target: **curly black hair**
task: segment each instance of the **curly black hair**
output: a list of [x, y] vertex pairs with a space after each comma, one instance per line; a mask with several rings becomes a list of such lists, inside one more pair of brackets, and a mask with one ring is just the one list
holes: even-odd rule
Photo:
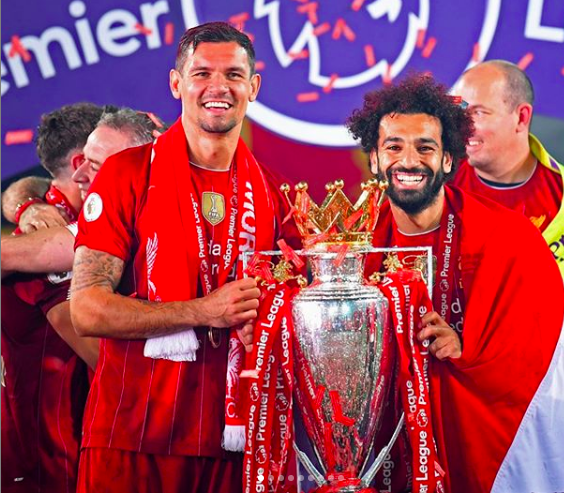
[[429, 74], [415, 74], [410, 75], [396, 85], [390, 85], [378, 90], [365, 94], [363, 108], [355, 110], [347, 120], [346, 125], [353, 137], [359, 140], [364, 151], [369, 154], [378, 144], [380, 122], [385, 115], [397, 113], [404, 114], [412, 114], [423, 113], [435, 117], [440, 120], [442, 128], [442, 140], [444, 151], [449, 153], [453, 159], [452, 171], [448, 174], [453, 175], [461, 160], [466, 157], [466, 145], [474, 130], [473, 123], [471, 117], [455, 99], [449, 95], [447, 87], [437, 82]]

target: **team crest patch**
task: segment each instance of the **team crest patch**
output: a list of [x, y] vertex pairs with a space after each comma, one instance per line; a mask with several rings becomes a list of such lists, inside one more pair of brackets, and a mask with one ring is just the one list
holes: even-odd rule
[[103, 210], [103, 203], [101, 197], [97, 193], [93, 193], [88, 196], [84, 205], [83, 211], [84, 217], [86, 221], [91, 222], [96, 220], [100, 217]]
[[202, 192], [202, 209], [204, 217], [214, 226], [220, 223], [225, 218], [225, 200], [223, 195], [212, 192]]

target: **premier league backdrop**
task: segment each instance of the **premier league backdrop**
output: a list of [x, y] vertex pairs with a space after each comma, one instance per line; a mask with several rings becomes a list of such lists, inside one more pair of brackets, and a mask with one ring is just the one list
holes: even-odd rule
[[174, 62], [176, 44], [184, 29], [211, 20], [227, 20], [251, 36], [257, 50], [257, 68], [264, 78], [258, 101], [250, 105], [246, 137], [258, 158], [297, 178], [335, 179], [343, 175], [343, 167], [353, 167], [359, 179], [365, 163], [349, 149], [354, 145], [342, 124], [353, 108], [360, 106], [363, 93], [412, 70], [432, 72], [440, 81], [452, 86], [466, 68], [483, 59], [503, 58], [520, 64], [532, 78], [537, 94], [536, 113], [564, 118], [564, 0], [160, 0], [143, 2], [130, 0], [63, 1], [3, 1], [1, 81], [2, 113], [2, 178], [6, 178], [37, 164], [32, 139], [40, 115], [67, 103], [87, 100], [102, 104], [113, 103], [156, 113], [169, 122], [178, 117], [179, 105], [168, 93], [168, 72]]

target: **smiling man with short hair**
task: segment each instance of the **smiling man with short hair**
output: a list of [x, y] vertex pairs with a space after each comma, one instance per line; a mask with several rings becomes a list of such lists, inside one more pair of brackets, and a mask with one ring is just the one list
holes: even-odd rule
[[155, 143], [121, 153], [106, 162], [92, 187], [79, 222], [71, 301], [72, 319], [80, 335], [102, 337], [101, 354], [86, 411], [79, 488], [83, 493], [97, 488], [123, 492], [236, 492], [242, 490], [242, 449], [245, 438], [237, 391], [244, 350], [252, 344], [252, 322], [257, 314], [259, 290], [254, 279], [242, 279], [237, 259], [241, 252], [272, 249], [288, 209], [278, 189], [278, 181], [256, 161], [239, 136], [248, 104], [256, 99], [261, 78], [254, 70], [254, 50], [247, 36], [225, 23], [213, 22], [187, 30], [180, 41], [176, 66], [170, 73], [170, 90], [182, 105], [182, 116]]

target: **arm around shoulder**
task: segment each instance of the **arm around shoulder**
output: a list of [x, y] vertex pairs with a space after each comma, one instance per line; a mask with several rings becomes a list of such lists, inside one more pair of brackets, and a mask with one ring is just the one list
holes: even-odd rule
[[65, 227], [47, 228], [26, 235], [1, 237], [1, 252], [2, 272], [21, 272], [34, 273], [63, 272], [71, 270], [74, 256], [74, 235]]

